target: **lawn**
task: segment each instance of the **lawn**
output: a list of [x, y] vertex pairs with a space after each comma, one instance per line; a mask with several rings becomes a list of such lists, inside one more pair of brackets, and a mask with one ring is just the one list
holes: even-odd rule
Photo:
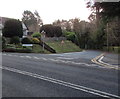
[[57, 41], [51, 42], [53, 41], [49, 42], [46, 42], [49, 46], [56, 50], [57, 53], [61, 53], [74, 52], [79, 52], [83, 50], [81, 49], [76, 45], [70, 41], [66, 40], [66, 41], [63, 42], [65, 43], [61, 43], [61, 41]]
[[7, 44], [5, 49], [3, 50], [6, 50], [8, 52], [15, 52], [26, 53], [46, 53], [46, 54], [51, 53], [49, 51], [45, 50], [44, 51], [44, 52], [43, 51], [43, 49], [40, 45], [36, 44], [33, 44], [33, 47], [23, 47], [22, 44], [17, 45], [11, 44]]
[[45, 50], [44, 51], [44, 52], [43, 51], [43, 50], [42, 46], [41, 46], [37, 44], [33, 44], [33, 50], [32, 51], [33, 53], [47, 53], [45, 54], [51, 53], [49, 51]]

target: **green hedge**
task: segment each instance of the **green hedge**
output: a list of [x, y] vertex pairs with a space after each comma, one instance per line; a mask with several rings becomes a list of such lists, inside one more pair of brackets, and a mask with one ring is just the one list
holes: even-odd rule
[[103, 47], [103, 50], [106, 51], [117, 53], [120, 53], [120, 46], [110, 46], [110, 48], [109, 46], [107, 50], [107, 47]]

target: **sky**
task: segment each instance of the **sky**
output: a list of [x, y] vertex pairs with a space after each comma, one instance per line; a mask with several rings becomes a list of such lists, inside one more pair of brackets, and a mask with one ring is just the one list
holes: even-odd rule
[[61, 19], [67, 20], [76, 18], [80, 18], [80, 20], [84, 20], [88, 21], [88, 17], [90, 14], [90, 13], [89, 9], [87, 9], [85, 4], [85, 0], [0, 0], [0, 16], [3, 17], [7, 17], [11, 18], [20, 19], [22, 18], [22, 13], [26, 10], [30, 10], [31, 12], [35, 12], [33, 11], [37, 10], [40, 16], [43, 21], [44, 24], [50, 24], [56, 20], [58, 19], [63, 20]]

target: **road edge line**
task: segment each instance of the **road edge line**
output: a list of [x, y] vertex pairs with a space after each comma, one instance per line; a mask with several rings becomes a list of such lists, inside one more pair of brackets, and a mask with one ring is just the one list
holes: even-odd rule
[[101, 60], [101, 56], [102, 57], [104, 57], [106, 53], [103, 53], [101, 54], [96, 57], [90, 60], [92, 61], [92, 62], [105, 67], [108, 68], [113, 69], [120, 70], [120, 68], [118, 67], [114, 67], [114, 66], [109, 64], [102, 61], [103, 58]]

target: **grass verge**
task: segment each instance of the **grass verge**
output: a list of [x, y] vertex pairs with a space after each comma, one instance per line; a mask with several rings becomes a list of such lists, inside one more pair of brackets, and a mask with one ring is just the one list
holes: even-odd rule
[[61, 53], [74, 52], [79, 52], [83, 50], [81, 49], [76, 45], [70, 41], [66, 40], [66, 41], [63, 42], [65, 43], [61, 43], [61, 41], [57, 41], [51, 42], [53, 41], [49, 42], [46, 42], [46, 44], [47, 44], [51, 47], [56, 50], [57, 53]]

